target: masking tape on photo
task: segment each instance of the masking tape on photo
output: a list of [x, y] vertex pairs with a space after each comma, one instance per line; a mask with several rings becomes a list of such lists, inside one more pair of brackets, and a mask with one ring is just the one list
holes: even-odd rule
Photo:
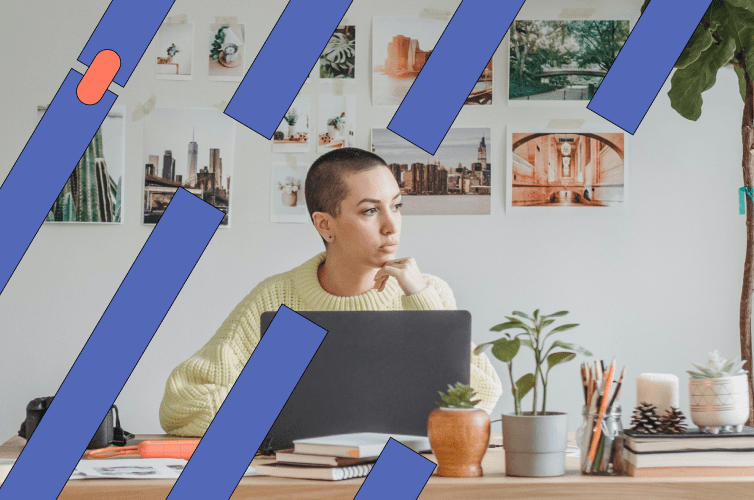
[[287, 165], [295, 170], [297, 168], [297, 164], [296, 157], [289, 153], [287, 153], [286, 156], [286, 161]]
[[337, 78], [333, 79], [333, 95], [338, 96], [342, 96], [343, 94], [343, 80], [341, 79]]
[[224, 100], [212, 106], [221, 111], [224, 111], [228, 104], [228, 102]]
[[425, 8], [419, 15], [419, 17], [439, 20], [444, 21], [448, 21], [450, 18], [452, 13], [448, 11], [441, 10], [432, 8]]
[[548, 128], [563, 129], [574, 129], [581, 128], [586, 120], [580, 119], [551, 119], [548, 124]]
[[215, 16], [215, 23], [218, 24], [238, 24], [238, 21], [237, 16]]
[[147, 115], [154, 109], [156, 101], [156, 96], [153, 96], [140, 107], [132, 112], [132, 122], [138, 121], [143, 118]]
[[187, 15], [185, 14], [179, 14], [181, 15], [170, 16], [165, 18], [164, 23], [172, 23], [176, 24], [183, 23], [187, 23]]
[[586, 19], [591, 17], [594, 13], [596, 9], [594, 8], [577, 8], [573, 9], [564, 9], [561, 13], [559, 17], [561, 19]]

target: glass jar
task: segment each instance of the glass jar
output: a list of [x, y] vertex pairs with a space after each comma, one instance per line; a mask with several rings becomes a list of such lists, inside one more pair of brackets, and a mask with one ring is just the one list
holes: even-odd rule
[[[607, 409], [605, 414], [599, 415], [599, 409], [590, 410], [587, 406], [582, 406], [582, 423], [577, 432], [576, 438], [580, 451], [580, 467], [582, 474], [599, 475], [621, 475], [623, 471], [623, 429], [621, 419], [621, 406], [616, 404]], [[600, 432], [598, 437], [596, 432], [598, 420]], [[592, 452], [593, 442], [596, 437], [598, 440]], [[589, 454], [593, 453], [591, 461]]]

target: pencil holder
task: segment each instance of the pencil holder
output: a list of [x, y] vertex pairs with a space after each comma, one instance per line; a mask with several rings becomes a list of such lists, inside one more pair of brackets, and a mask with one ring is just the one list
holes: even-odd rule
[[[610, 407], [605, 414], [600, 415], [598, 409], [589, 410], [587, 406], [582, 406], [582, 423], [577, 432], [576, 438], [580, 449], [580, 467], [582, 474], [597, 475], [621, 475], [623, 471], [622, 455], [623, 451], [623, 429], [621, 421], [621, 406], [616, 404]], [[597, 441], [593, 451], [593, 443], [596, 439]]]

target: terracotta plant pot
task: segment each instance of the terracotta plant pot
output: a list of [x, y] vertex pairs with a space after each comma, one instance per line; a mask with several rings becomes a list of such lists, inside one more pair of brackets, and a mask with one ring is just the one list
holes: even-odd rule
[[431, 412], [428, 421], [428, 436], [432, 450], [438, 462], [437, 475], [451, 477], [477, 477], [483, 475], [481, 462], [487, 450], [490, 437], [490, 418], [486, 411], [476, 408], [437, 408]]
[[297, 203], [297, 193], [293, 192], [289, 194], [283, 191], [282, 196], [282, 202], [284, 206], [296, 207]]
[[703, 432], [708, 431], [716, 435], [720, 430], [733, 430], [740, 432], [748, 418], [749, 412], [749, 394], [746, 374], [736, 376], [707, 379], [689, 379], [690, 415], [691, 419]]

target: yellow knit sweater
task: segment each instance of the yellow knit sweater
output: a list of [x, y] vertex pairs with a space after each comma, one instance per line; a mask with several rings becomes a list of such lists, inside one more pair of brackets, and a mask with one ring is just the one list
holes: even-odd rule
[[[234, 309], [207, 344], [189, 359], [177, 366], [168, 378], [159, 414], [161, 426], [167, 433], [184, 436], [203, 436], [215, 415], [260, 339], [260, 314], [265, 311], [277, 311], [282, 303], [295, 311], [390, 310], [429, 310], [456, 309], [456, 304], [452, 291], [444, 281], [431, 275], [424, 275], [428, 288], [407, 297], [393, 277], [389, 278], [382, 293], [374, 289], [358, 296], [342, 297], [329, 294], [320, 285], [317, 274], [318, 265], [326, 258], [322, 252], [295, 269], [268, 278], [255, 287]], [[474, 356], [472, 343], [470, 384], [482, 401], [478, 406], [490, 414], [502, 392], [502, 384], [486, 355]]]

